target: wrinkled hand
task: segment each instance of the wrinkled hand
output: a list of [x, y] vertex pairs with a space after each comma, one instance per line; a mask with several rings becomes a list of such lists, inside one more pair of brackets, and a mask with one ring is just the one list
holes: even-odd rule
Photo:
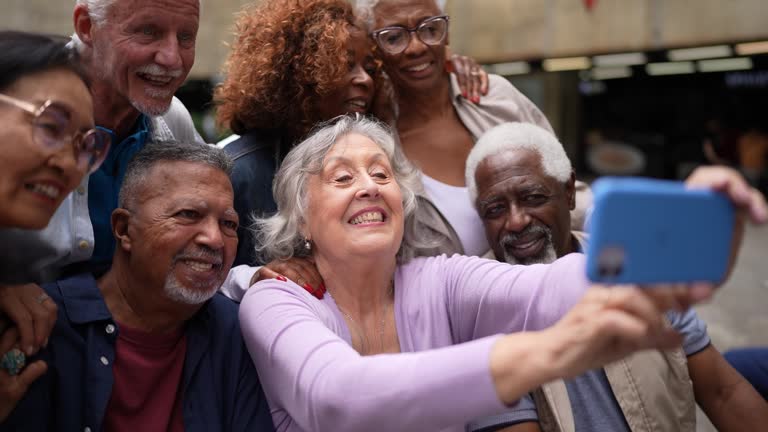
[[[6, 370], [0, 368], [0, 422], [4, 421], [13, 410], [18, 402], [26, 393], [31, 384], [46, 372], [47, 366], [44, 361], [39, 360], [27, 365], [18, 375], [9, 375]], [[0, 353], [4, 354], [11, 350], [19, 341], [19, 331], [15, 328], [10, 328], [4, 332], [0, 338]]]
[[259, 281], [267, 279], [273, 279], [283, 277], [289, 279], [298, 285], [303, 287], [312, 294], [324, 292], [325, 288], [323, 281], [313, 261], [309, 258], [293, 257], [287, 260], [276, 260], [269, 263], [262, 267], [253, 277], [251, 281], [251, 285]]
[[660, 285], [643, 289], [627, 286], [602, 287], [598, 286], [591, 288], [577, 305], [555, 325], [543, 332], [552, 344], [553, 360], [561, 377], [573, 377], [622, 358], [634, 352], [647, 349], [670, 349], [680, 346], [682, 338], [665, 320], [665, 312], [671, 310], [685, 311], [693, 304], [708, 298], [712, 295], [714, 289], [710, 284], [675, 285]]
[[714, 190], [724, 194], [728, 197], [737, 209], [732, 243], [730, 260], [727, 274], [731, 273], [737, 258], [743, 236], [745, 223], [747, 219], [756, 224], [763, 224], [768, 222], [768, 206], [764, 197], [757, 189], [751, 187], [739, 172], [731, 168], [720, 166], [708, 166], [698, 168], [685, 180], [688, 188], [701, 188]]
[[449, 72], [453, 72], [456, 75], [459, 86], [462, 92], [462, 96], [476, 104], [480, 102], [481, 95], [486, 95], [488, 92], [488, 73], [481, 67], [477, 63], [474, 59], [470, 57], [452, 54], [448, 63], [446, 63]]
[[35, 354], [41, 347], [45, 346], [55, 324], [57, 316], [57, 306], [38, 285], [32, 284], [9, 286], [4, 285], [0, 286], [0, 309], [16, 326], [20, 335], [20, 349], [28, 356]]

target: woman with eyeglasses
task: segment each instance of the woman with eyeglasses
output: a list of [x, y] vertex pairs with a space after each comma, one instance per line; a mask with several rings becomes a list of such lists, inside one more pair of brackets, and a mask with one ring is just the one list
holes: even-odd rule
[[[317, 123], [347, 113], [370, 113], [389, 123], [395, 117], [387, 88], [376, 88], [380, 78], [378, 62], [374, 59], [367, 26], [356, 17], [348, 1], [341, 0], [267, 0], [245, 7], [236, 22], [237, 34], [223, 72], [226, 78], [216, 90], [214, 95], [219, 123], [240, 136], [235, 140], [226, 140], [225, 151], [236, 160], [232, 177], [235, 194], [235, 207], [242, 221], [238, 234], [239, 242], [235, 264], [264, 264], [256, 255], [250, 226], [253, 215], [260, 216], [273, 213], [277, 210], [272, 194], [273, 177], [286, 153]], [[273, 277], [279, 272], [314, 289], [319, 288], [320, 280], [312, 265], [296, 261], [269, 263], [262, 271], [263, 277]], [[469, 65], [476, 63], [465, 57], [455, 56], [450, 62], [459, 71], [468, 91], [476, 92], [484, 76], [469, 76]]]
[[[465, 182], [465, 161], [474, 144], [485, 131], [498, 124], [509, 122], [529, 122], [552, 132], [550, 124], [540, 110], [505, 79], [496, 75], [489, 75], [488, 92], [481, 101], [474, 95], [461, 92], [458, 86], [458, 77], [445, 71], [446, 51], [449, 40], [449, 17], [445, 15], [435, 0], [359, 0], [358, 5], [361, 14], [366, 17], [373, 30], [371, 35], [376, 44], [376, 55], [383, 63], [383, 67], [394, 88], [399, 109], [397, 129], [402, 147], [407, 157], [423, 171], [422, 180], [424, 188], [420, 193], [426, 203], [420, 213], [422, 224], [430, 229], [441, 241], [435, 252], [481, 255], [489, 249], [480, 218], [470, 202]], [[482, 74], [478, 67], [469, 74]]]
[[[48, 224], [55, 211], [67, 195], [74, 190], [84, 177], [98, 168], [107, 153], [110, 143], [109, 135], [94, 128], [93, 108], [87, 80], [80, 66], [76, 52], [66, 46], [68, 39], [44, 35], [0, 30], [0, 151], [0, 228], [42, 229]], [[5, 330], [9, 322], [5, 317], [0, 318], [0, 326], [4, 329], [0, 339], [0, 420], [5, 418], [32, 382], [46, 371], [45, 363], [38, 361], [26, 365], [26, 356], [33, 355], [48, 336], [56, 318], [56, 306], [37, 286], [4, 287], [0, 299], [0, 310], [14, 321], [26, 333], [22, 339], [16, 326]], [[13, 244], [2, 244], [3, 248], [13, 248]]]
[[110, 141], [109, 135], [94, 128], [91, 96], [75, 52], [66, 47], [66, 39], [18, 32], [0, 32], [0, 108], [0, 153], [4, 154], [0, 162], [0, 228], [16, 227], [30, 229], [44, 228], [63, 199], [79, 184], [83, 177], [97, 168], [106, 155]]

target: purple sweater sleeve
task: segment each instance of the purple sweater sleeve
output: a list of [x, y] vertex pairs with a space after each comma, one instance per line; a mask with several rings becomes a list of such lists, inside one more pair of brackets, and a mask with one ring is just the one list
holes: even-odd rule
[[[401, 301], [408, 304], [407, 322], [399, 322], [398, 326], [410, 327], [406, 333], [421, 339], [422, 347], [416, 340], [412, 345], [415, 352], [361, 357], [341, 336], [343, 326], [325, 303], [319, 301], [291, 282], [262, 281], [246, 293], [239, 312], [244, 339], [258, 370], [273, 412], [273, 419], [278, 430], [333, 431], [437, 430], [465, 423], [473, 419], [507, 411], [498, 399], [489, 371], [489, 355], [498, 333], [540, 329], [551, 325], [580, 298], [585, 289], [582, 260], [574, 255], [565, 258], [550, 266], [512, 266], [482, 259], [457, 256], [415, 260], [398, 271], [396, 285]], [[451, 334], [441, 338], [438, 330], [450, 328]], [[401, 345], [411, 343], [401, 339]], [[444, 348], [422, 350], [437, 346]]]
[[446, 303], [448, 308], [454, 343], [460, 343], [494, 334], [541, 330], [554, 324], [581, 299], [589, 286], [584, 273], [584, 254], [570, 254], [548, 265], [514, 266], [496, 261], [457, 255], [449, 258], [436, 256], [430, 267], [437, 266], [441, 271], [425, 272], [443, 277], [439, 286], [446, 290]]
[[327, 307], [293, 283], [271, 280], [261, 282], [246, 293], [239, 312], [244, 339], [256, 366], [269, 400], [277, 430], [308, 431], [411, 431], [436, 430], [464, 423], [471, 419], [503, 412], [505, 408], [496, 395], [489, 369], [489, 352], [497, 337], [484, 338], [470, 343], [422, 352], [362, 357], [332, 330], [338, 326]]

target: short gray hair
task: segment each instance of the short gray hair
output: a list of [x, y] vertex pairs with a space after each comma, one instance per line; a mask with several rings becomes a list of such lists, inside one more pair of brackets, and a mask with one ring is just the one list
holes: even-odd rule
[[[103, 26], [106, 22], [109, 9], [114, 3], [121, 0], [76, 0], [76, 5], [85, 5], [88, 10], [88, 15], [96, 26]], [[78, 52], [82, 52], [84, 48], [84, 44], [80, 39], [76, 32], [71, 37], [71, 47], [75, 48]], [[201, 9], [202, 5], [199, 0], [198, 0], [198, 4]]]
[[[374, 9], [381, 0], [356, 0], [355, 5], [357, 15], [366, 23], [371, 30], [375, 30], [373, 27], [375, 22], [374, 15]], [[446, 0], [433, 0], [441, 12], [445, 11]]]
[[89, 15], [91, 19], [95, 24], [100, 25], [106, 22], [107, 14], [110, 7], [116, 0], [76, 0], [76, 5], [84, 5], [87, 7]]
[[417, 205], [416, 191], [420, 189], [420, 173], [405, 157], [388, 127], [377, 121], [359, 115], [353, 116], [341, 117], [319, 125], [306, 139], [291, 150], [282, 163], [274, 180], [273, 193], [278, 209], [277, 213], [270, 217], [256, 219], [255, 223], [257, 251], [264, 262], [296, 256], [307, 256], [308, 252], [305, 247], [301, 228], [306, 219], [306, 211], [308, 202], [307, 187], [309, 176], [321, 173], [324, 158], [339, 140], [351, 134], [357, 134], [367, 137], [379, 146], [388, 157], [393, 171], [393, 176], [401, 189], [404, 214], [404, 237], [397, 258], [399, 262], [406, 262], [415, 256], [415, 251], [423, 245], [421, 239], [408, 233], [415, 232], [415, 213]]
[[539, 154], [544, 173], [562, 182], [568, 181], [573, 171], [571, 163], [562, 145], [552, 133], [536, 125], [529, 123], [504, 123], [489, 130], [481, 136], [467, 158], [465, 175], [471, 201], [473, 206], [476, 205], [477, 189], [475, 174], [478, 166], [485, 159], [502, 153], [506, 151], [523, 149], [533, 151]]
[[137, 152], [128, 164], [122, 186], [119, 193], [118, 204], [120, 208], [130, 208], [134, 202], [137, 194], [142, 190], [150, 171], [156, 164], [164, 162], [187, 162], [204, 164], [219, 170], [230, 176], [233, 168], [233, 160], [222, 150], [210, 145], [190, 142], [170, 141], [156, 141], [147, 143], [144, 148]]

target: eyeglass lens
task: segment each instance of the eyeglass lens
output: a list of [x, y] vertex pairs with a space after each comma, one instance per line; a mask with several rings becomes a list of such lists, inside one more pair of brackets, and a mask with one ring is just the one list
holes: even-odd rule
[[[410, 31], [403, 27], [394, 27], [389, 29], [385, 29], [379, 32], [377, 38], [379, 43], [384, 50], [391, 53], [400, 53], [406, 49], [410, 41]], [[447, 27], [447, 21], [443, 18], [434, 18], [426, 21], [419, 25], [415, 31], [419, 39], [424, 43], [428, 45], [435, 45], [440, 43], [445, 36]]]
[[80, 168], [92, 173], [103, 161], [109, 148], [110, 136], [106, 132], [99, 130], [91, 130], [83, 134], [77, 133], [73, 136], [69, 135], [71, 119], [68, 111], [55, 105], [49, 105], [37, 116], [34, 125], [34, 136], [37, 142], [50, 149], [59, 149], [68, 139], [72, 139], [77, 157], [77, 163]]

